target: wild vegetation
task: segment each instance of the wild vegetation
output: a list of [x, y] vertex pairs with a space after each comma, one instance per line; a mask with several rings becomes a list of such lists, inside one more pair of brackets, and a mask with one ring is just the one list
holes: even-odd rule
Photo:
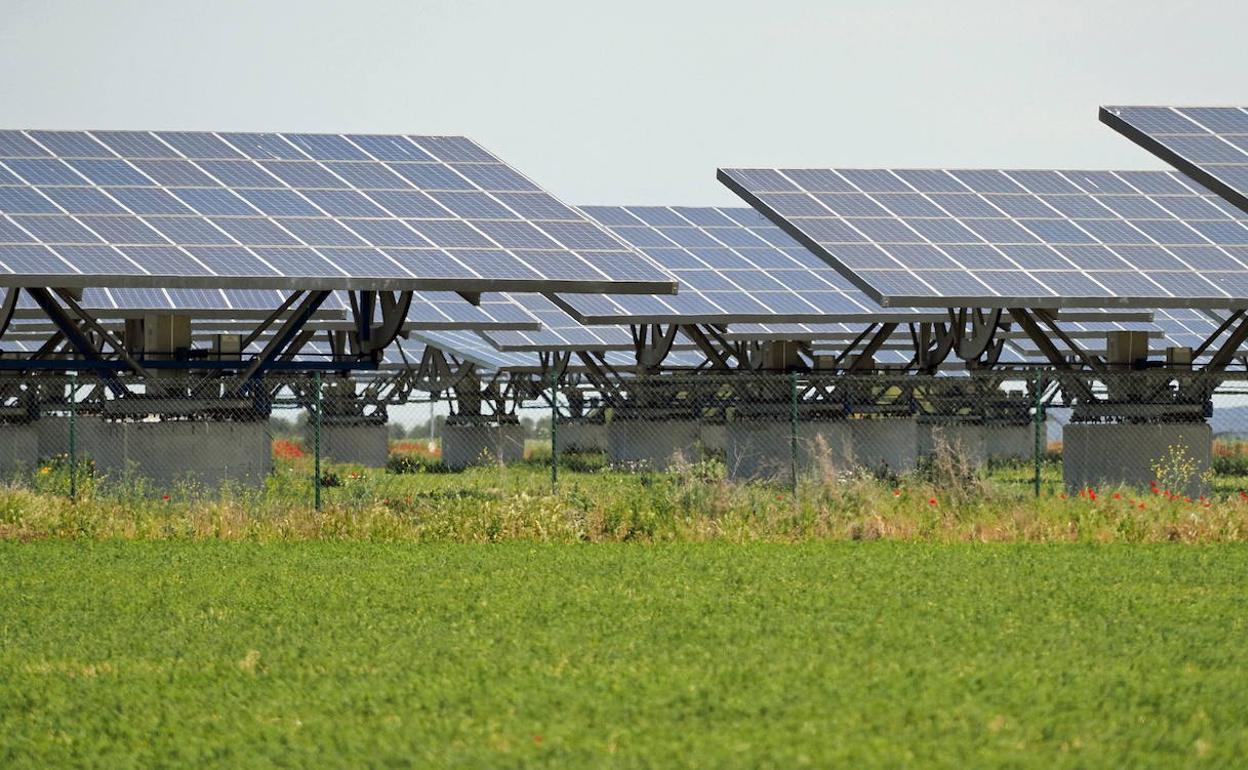
[[[261, 489], [230, 488], [206, 490], [187, 484], [159, 490], [139, 479], [98, 479], [87, 462], [76, 465], [75, 500], [69, 500], [71, 470], [63, 460], [53, 459], [19, 482], [0, 487], [0, 539], [79, 538], [275, 540], [351, 539], [426, 542], [488, 542], [511, 539], [550, 542], [671, 541], [779, 541], [881, 539], [916, 541], [1135, 542], [1236, 542], [1248, 538], [1248, 476], [1217, 473], [1208, 496], [1191, 499], [1166, 488], [1190, 465], [1180, 453], [1160, 474], [1166, 481], [1149, 489], [1107, 488], [1066, 492], [1060, 484], [1060, 462], [1051, 458], [1042, 462], [1040, 496], [1034, 495], [1032, 463], [1001, 464], [985, 471], [966, 465], [956, 453], [943, 453], [912, 475], [885, 478], [818, 467], [802, 475], [795, 490], [786, 481], [743, 483], [728, 481], [721, 461], [686, 462], [667, 472], [611, 470], [601, 454], [561, 453], [557, 489], [553, 492], [548, 446], [531, 445], [528, 461], [506, 467], [488, 466], [447, 473], [425, 441], [397, 441], [386, 469], [332, 464], [321, 468], [323, 510], [314, 510], [313, 459], [297, 441], [279, 438], [274, 445], [276, 470]], [[1243, 455], [1237, 450], [1218, 467], [1235, 472]]]

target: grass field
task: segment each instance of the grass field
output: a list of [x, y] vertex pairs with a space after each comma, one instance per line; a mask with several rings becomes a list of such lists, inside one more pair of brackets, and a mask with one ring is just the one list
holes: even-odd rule
[[1248, 752], [1248, 550], [1243, 546], [1014, 545], [886, 543], [571, 545], [412, 545], [363, 543], [0, 542], [0, 767], [98, 766], [558, 767], [1132, 767], [1237, 766]]

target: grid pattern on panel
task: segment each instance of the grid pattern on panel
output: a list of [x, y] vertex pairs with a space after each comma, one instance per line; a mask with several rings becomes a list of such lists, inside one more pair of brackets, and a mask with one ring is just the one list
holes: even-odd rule
[[[102, 288], [94, 287], [85, 289], [80, 305], [97, 317], [110, 318], [136, 312], [180, 311], [186, 314], [219, 317], [232, 312], [240, 318], [249, 318], [278, 309], [288, 293], [273, 289], [220, 289]], [[541, 323], [507, 295], [487, 295], [475, 306], [455, 292], [413, 291], [405, 328], [480, 329], [538, 329]], [[350, 303], [347, 292], [332, 292], [314, 316], [314, 320], [349, 318]], [[39, 306], [27, 294], [21, 294], [18, 301], [20, 310], [34, 312]], [[375, 320], [381, 320], [379, 307], [375, 312]]]
[[513, 330], [488, 331], [483, 334], [486, 340], [502, 351], [548, 351], [633, 350], [632, 335], [627, 327], [616, 325], [601, 325], [589, 326], [579, 323], [542, 294], [526, 293], [503, 295], [516, 303], [540, 321], [542, 329], [535, 331]]
[[450, 137], [111, 131], [0, 131], [0, 282], [18, 284], [46, 275], [81, 284], [288, 287], [296, 283], [328, 287], [540, 289], [553, 283], [562, 290], [675, 291], [670, 276], [470, 140]]
[[[762, 322], [809, 322], [870, 319], [887, 312], [775, 225], [749, 208], [630, 206], [580, 206], [583, 213], [676, 276], [682, 286], [677, 296], [557, 296], [557, 300], [575, 317], [588, 323], [683, 321], [693, 323]], [[900, 316], [906, 309], [890, 311]]]
[[470, 331], [455, 331], [414, 331], [410, 336], [423, 345], [437, 349], [491, 371], [531, 367], [536, 367], [540, 363], [536, 354], [500, 351], [478, 334]]
[[1100, 117], [1102, 121], [1206, 186], [1222, 195], [1241, 209], [1248, 211], [1248, 108], [1234, 107], [1191, 107], [1126, 106], [1101, 108]]
[[1241, 307], [1248, 304], [1248, 216], [1179, 173], [1162, 171], [760, 169], [720, 169], [719, 179], [884, 305], [1023, 307]]

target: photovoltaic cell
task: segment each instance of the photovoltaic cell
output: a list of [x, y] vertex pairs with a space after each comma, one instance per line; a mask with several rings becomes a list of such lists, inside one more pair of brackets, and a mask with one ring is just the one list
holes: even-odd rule
[[588, 324], [667, 322], [703, 323], [872, 321], [921, 319], [926, 313], [905, 308], [885, 310], [780, 229], [750, 208], [581, 206], [580, 210], [596, 223], [645, 254], [680, 280], [682, 292], [676, 296], [638, 295], [557, 295], [553, 299], [577, 320]]
[[[112, 131], [0, 131], [0, 281], [0, 285], [322, 288], [559, 291], [672, 293], [676, 285], [669, 275], [465, 137], [446, 137]], [[184, 260], [168, 258], [153, 266], [133, 264], [115, 273], [67, 257], [70, 247], [101, 243], [120, 250], [141, 245], [163, 246], [184, 254]], [[253, 269], [266, 250], [294, 248], [283, 270]], [[219, 259], [243, 254], [233, 266], [194, 259], [192, 248], [222, 246]], [[50, 259], [8, 247], [38, 243]], [[430, 262], [455, 264], [458, 269], [429, 271]], [[322, 269], [331, 249], [341, 261]]]
[[[811, 176], [808, 169], [720, 169], [719, 179], [883, 306], [1076, 307], [1248, 307], [1248, 255], [1241, 240], [1248, 235], [1248, 217], [1176, 172], [956, 170], [819, 170], [818, 178], [835, 175], [854, 191], [841, 193], [833, 205], [827, 205], [819, 191], [804, 188], [798, 181]], [[824, 207], [822, 213], [784, 216], [776, 205], [790, 206], [795, 195]], [[1202, 251], [1203, 264], [1222, 268], [1197, 267], [1189, 250], [1194, 248]], [[1185, 215], [1199, 212], [1205, 220]]]
[[1126, 106], [1100, 108], [1100, 120], [1173, 165], [1202, 185], [1216, 192], [1240, 209], [1248, 212], [1248, 107], [1190, 107]]

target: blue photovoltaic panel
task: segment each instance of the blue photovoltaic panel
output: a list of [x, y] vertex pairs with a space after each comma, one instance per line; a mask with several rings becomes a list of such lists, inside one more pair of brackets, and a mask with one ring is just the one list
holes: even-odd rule
[[1248, 216], [1177, 172], [1156, 171], [721, 169], [718, 176], [724, 183], [885, 306], [1074, 307], [1248, 307]]
[[1245, 211], [1248, 211], [1248, 108], [1234, 107], [1183, 107], [1126, 106], [1101, 108], [1100, 117], [1102, 121]]
[[931, 313], [904, 308], [884, 309], [780, 229], [749, 208], [630, 206], [583, 206], [579, 209], [594, 221], [652, 259], [680, 280], [681, 290], [677, 296], [559, 295], [554, 299], [576, 319], [589, 324], [663, 322], [704, 323], [920, 320]]
[[[455, 137], [109, 131], [0, 131], [0, 285], [407, 289], [479, 291], [674, 292], [672, 277], [471, 141]], [[131, 252], [162, 248], [160, 261], [143, 261]]]
[[[191, 288], [113, 288], [85, 288], [80, 305], [98, 319], [117, 319], [148, 313], [173, 313], [206, 319], [253, 319], [266, 317], [281, 305], [288, 293], [279, 290], [213, 289]], [[506, 294], [484, 295], [479, 305], [474, 305], [455, 292], [414, 292], [404, 329], [539, 330], [541, 322]], [[333, 292], [313, 316], [314, 320], [347, 320], [351, 319], [349, 298], [345, 292]], [[17, 313], [20, 318], [46, 318], [31, 297], [23, 293], [19, 296]], [[381, 321], [381, 312], [379, 307], [375, 312], [376, 320]]]
[[483, 332], [482, 336], [500, 351], [577, 351], [634, 350], [634, 343], [630, 331], [626, 326], [614, 325], [583, 325], [571, 317], [543, 294], [504, 294], [541, 322], [541, 329], [536, 331], [508, 330]]

